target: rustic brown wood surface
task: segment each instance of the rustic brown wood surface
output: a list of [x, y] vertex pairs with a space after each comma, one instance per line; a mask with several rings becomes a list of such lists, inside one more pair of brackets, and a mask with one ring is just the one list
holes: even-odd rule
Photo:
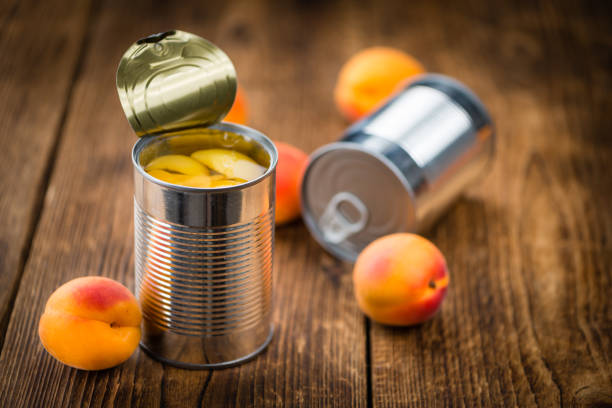
[[[612, 406], [612, 217], [611, 126], [612, 98], [612, 14], [605, 2], [573, 5], [548, 2], [521, 5], [479, 1], [417, 4], [402, 2], [194, 2], [63, 2], [56, 0], [44, 2], [6, 2], [0, 5], [1, 32], [0, 88], [5, 102], [0, 111], [0, 138], [4, 154], [0, 164], [0, 318], [9, 323], [0, 326], [0, 407], [108, 406], [490, 406]], [[351, 266], [334, 260], [314, 242], [301, 222], [277, 229], [275, 268], [275, 337], [269, 348], [255, 360], [235, 368], [217, 371], [187, 371], [156, 362], [139, 350], [121, 366], [98, 372], [79, 371], [60, 364], [45, 352], [37, 337], [37, 323], [49, 294], [66, 280], [83, 275], [104, 275], [133, 286], [132, 173], [130, 151], [135, 138], [119, 106], [114, 84], [115, 69], [124, 50], [138, 37], [172, 28], [194, 32], [220, 45], [234, 61], [251, 105], [250, 124], [275, 139], [292, 143], [308, 151], [337, 138], [346, 125], [335, 110], [331, 93], [341, 63], [362, 47], [382, 44], [403, 48], [419, 58], [429, 69], [457, 77], [475, 90], [490, 108], [498, 129], [497, 157], [491, 170], [426, 235], [445, 252], [451, 273], [451, 289], [439, 315], [417, 328], [391, 329], [365, 320], [352, 296]]]
[[84, 1], [71, 6], [69, 2], [5, 1], [0, 6], [0, 22], [1, 26], [0, 47], [3, 55], [0, 61], [0, 89], [4, 102], [0, 108], [0, 144], [3, 158], [0, 163], [0, 261], [0, 346], [2, 345], [10, 311], [38, 220], [50, 169], [54, 159], [56, 144], [63, 129], [63, 121], [78, 66], [88, 15], [88, 4]]

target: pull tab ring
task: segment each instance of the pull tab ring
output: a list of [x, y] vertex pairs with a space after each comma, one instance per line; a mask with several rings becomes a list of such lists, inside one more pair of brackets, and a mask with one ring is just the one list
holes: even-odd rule
[[[349, 192], [344, 191], [335, 194], [329, 202], [319, 221], [319, 225], [324, 236], [325, 240], [333, 244], [338, 244], [350, 236], [362, 230], [366, 225], [369, 215], [368, 209], [362, 201], [355, 195]], [[349, 220], [340, 207], [344, 203], [350, 204], [356, 210], [357, 216], [357, 220]]]

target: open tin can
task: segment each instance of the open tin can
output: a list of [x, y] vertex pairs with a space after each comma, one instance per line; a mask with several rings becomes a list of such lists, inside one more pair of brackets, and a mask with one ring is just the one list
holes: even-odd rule
[[323, 146], [312, 154], [302, 182], [302, 211], [305, 222], [315, 239], [332, 254], [344, 260], [355, 261], [362, 249], [377, 238], [396, 232], [419, 232], [427, 228], [478, 175], [483, 173], [493, 154], [494, 134], [492, 121], [483, 104], [467, 87], [452, 79], [441, 75], [429, 74], [411, 82], [374, 112], [349, 128], [340, 141]]
[[[144, 321], [141, 346], [158, 360], [186, 368], [220, 368], [238, 364], [251, 358], [264, 349], [271, 340], [273, 329], [271, 321], [275, 191], [275, 171], [278, 155], [273, 143], [263, 134], [248, 127], [220, 122], [232, 106], [236, 91], [236, 73], [230, 60], [220, 49], [202, 38], [180, 31], [170, 31], [138, 40], [124, 55], [117, 71], [117, 86], [122, 106], [131, 125], [140, 138], [132, 150], [135, 191], [134, 200], [136, 293], [142, 309]], [[145, 172], [145, 166], [158, 156], [169, 154], [185, 154], [206, 148], [226, 148], [247, 155], [266, 168], [261, 176], [238, 185], [216, 188], [196, 188], [167, 183]]]

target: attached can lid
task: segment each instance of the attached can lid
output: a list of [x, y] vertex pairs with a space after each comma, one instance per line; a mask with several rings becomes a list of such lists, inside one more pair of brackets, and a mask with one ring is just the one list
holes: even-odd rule
[[138, 136], [196, 126], [207, 126], [222, 120], [232, 107], [236, 93], [236, 72], [228, 56], [216, 46], [205, 39], [189, 33], [175, 30], [148, 36], [139, 40], [130, 47], [123, 56], [118, 67], [116, 84], [122, 106], [130, 124]]
[[322, 147], [313, 153], [303, 179], [301, 195], [304, 221], [316, 240], [332, 254], [346, 261], [354, 262], [361, 250], [376, 238], [398, 231], [412, 231], [415, 227], [415, 207], [414, 198], [411, 188], [397, 168], [388, 158], [364, 147], [360, 144], [348, 142], [337, 142]]

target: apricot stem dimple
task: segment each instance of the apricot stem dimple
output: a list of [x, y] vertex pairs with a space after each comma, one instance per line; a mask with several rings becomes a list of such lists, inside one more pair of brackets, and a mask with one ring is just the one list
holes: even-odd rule
[[440, 288], [441, 289], [447, 287], [449, 282], [449, 277], [450, 276], [446, 275], [434, 281], [436, 286], [436, 288]]
[[434, 289], [436, 289], [436, 282], [432, 280], [428, 283], [429, 288]]

